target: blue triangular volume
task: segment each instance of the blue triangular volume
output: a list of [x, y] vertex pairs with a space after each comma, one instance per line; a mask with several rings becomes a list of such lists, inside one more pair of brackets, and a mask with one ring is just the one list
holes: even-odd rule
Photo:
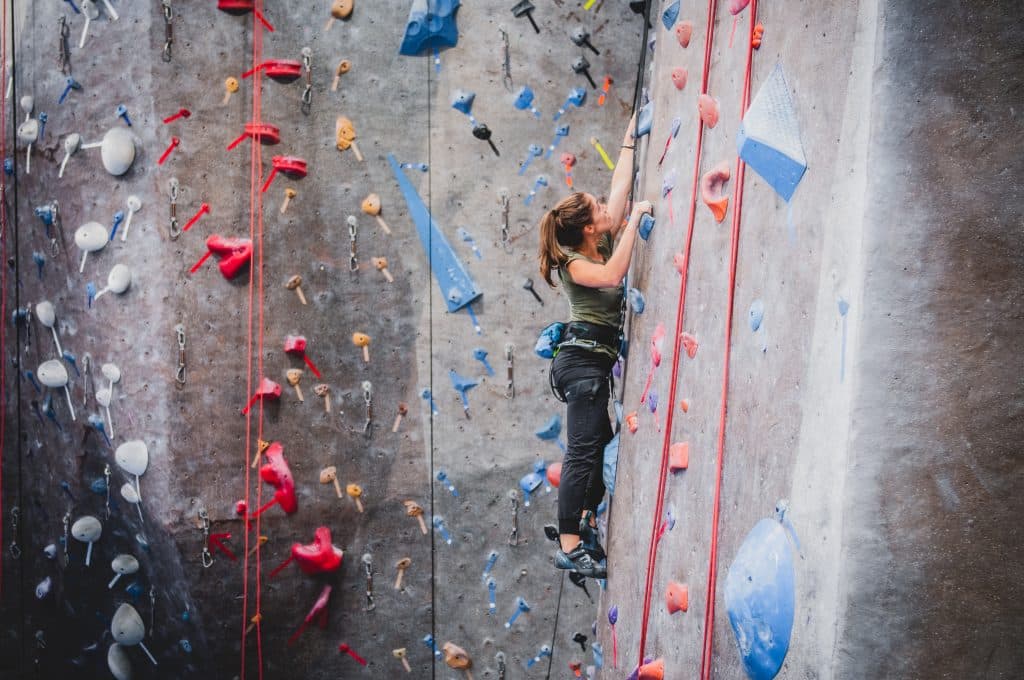
[[460, 5], [460, 0], [413, 0], [404, 36], [398, 54], [409, 56], [416, 56], [434, 49], [453, 47], [457, 44], [458, 32], [455, 21], [455, 15]]
[[482, 292], [478, 289], [437, 224], [432, 218], [426, 206], [392, 154], [388, 154], [388, 159], [407, 204], [411, 218], [415, 223], [423, 248], [428, 254], [431, 268], [443, 295], [449, 312], [455, 312], [482, 296]]
[[786, 83], [781, 64], [778, 64], [768, 79], [761, 87], [744, 117], [737, 136], [737, 147], [739, 156], [762, 177], [788, 202], [791, 198], [807, 167], [805, 155], [801, 144], [796, 112]]

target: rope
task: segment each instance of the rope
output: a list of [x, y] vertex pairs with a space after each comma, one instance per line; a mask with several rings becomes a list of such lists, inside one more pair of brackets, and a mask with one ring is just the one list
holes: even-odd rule
[[[725, 325], [723, 370], [716, 457], [716, 476], [712, 520], [711, 542], [705, 603], [706, 603], [701, 671], [701, 680], [709, 680], [711, 673], [717, 568], [718, 530], [720, 511], [721, 482], [723, 469], [729, 374], [730, 347], [735, 295], [735, 287], [745, 169], [745, 163], [738, 157], [736, 163], [736, 174], [735, 201], [732, 219], [728, 299]], [[741, 119], [749, 106], [752, 56], [753, 52], [753, 29], [756, 22], [756, 12], [757, 0], [752, 0], [750, 6], [749, 31], [746, 64], [740, 111]]]
[[[672, 364], [665, 429], [663, 438], [662, 455], [658, 477], [658, 487], [649, 545], [639, 648], [639, 663], [643, 661], [645, 648], [658, 543], [657, 535], [664, 504], [664, 497], [675, 408], [678, 374], [681, 354], [680, 341], [683, 329], [688, 269], [694, 226], [704, 126], [702, 120], [698, 119], [698, 127], [687, 233], [683, 257], [683, 263], [677, 309]], [[706, 95], [709, 77], [710, 62], [714, 33], [714, 19], [717, 1], [709, 0], [703, 71], [700, 92]]]
[[[3, 394], [0, 398], [0, 596], [3, 592], [3, 532], [2, 493], [3, 443], [5, 439], [7, 397], [6, 380], [6, 338], [7, 332], [5, 320], [7, 319], [7, 267], [2, 265], [7, 262], [7, 249], [8, 227], [6, 208], [6, 199], [7, 180], [0, 174], [0, 180], [3, 184], [3, 190], [0, 194], [0, 232], [3, 236], [0, 245], [0, 306], [0, 323], [4, 323], [0, 331], [0, 384]], [[7, 24], [7, 2], [4, 1], [2, 11], [2, 23], [0, 23], [0, 74], [0, 87], [7, 88], [7, 36], [5, 28]], [[0, 104], [0, 159], [6, 158], [6, 107]]]
[[[246, 377], [246, 395], [253, 394], [253, 328], [256, 280], [259, 276], [257, 376], [262, 376], [263, 337], [263, 323], [262, 236], [263, 230], [262, 195], [259, 189], [262, 182], [262, 161], [261, 146], [255, 138], [250, 146], [250, 158], [249, 237], [257, 246], [258, 267], [251, 262], [248, 290]], [[247, 526], [244, 543], [243, 580], [240, 662], [240, 679], [245, 680], [247, 655], [246, 642], [249, 620], [249, 584], [250, 532]], [[251, 496], [251, 481], [249, 455], [252, 450], [252, 408], [246, 412], [245, 444], [242, 460], [245, 473], [245, 514], [249, 512]], [[262, 0], [254, 7], [252, 62], [253, 68], [262, 62], [262, 30], [257, 18], [262, 13]], [[252, 120], [257, 126], [261, 121], [261, 84], [262, 72], [258, 70], [253, 74]], [[255, 548], [256, 564], [255, 605], [257, 617], [261, 610], [261, 552], [258, 537]], [[257, 619], [255, 626], [257, 641], [257, 675], [262, 680], [263, 675], [262, 642], [261, 620]], [[257, 446], [262, 435], [263, 399], [259, 399], [257, 427]], [[262, 485], [257, 478], [256, 498], [257, 506], [262, 504]], [[256, 537], [260, 535], [261, 517], [256, 517]]]
[[552, 652], [548, 657], [548, 665], [545, 680], [550, 680], [551, 676], [558, 624], [565, 579], [565, 572], [563, 572], [560, 581], [560, 585], [556, 605], [556, 610], [554, 624], [550, 646]]
[[[431, 592], [431, 634], [435, 640], [437, 636], [436, 621], [436, 587], [435, 589], [437, 547], [436, 541], [437, 533], [432, 524], [435, 513], [434, 472], [434, 453], [435, 449], [434, 434], [434, 411], [428, 400], [430, 482], [430, 509], [431, 515], [430, 538]], [[432, 156], [431, 113], [430, 87], [432, 74], [430, 60], [423, 60], [426, 70], [426, 80], [427, 142], [427, 164], [429, 169], [427, 175], [427, 203], [428, 217], [432, 220], [432, 177], [433, 171]], [[428, 330], [428, 356], [433, 357], [433, 295], [427, 295], [428, 307], [428, 317], [431, 321]], [[433, 274], [433, 260], [428, 255], [427, 260], [428, 267], [424, 289], [429, 291]], [[428, 388], [431, 395], [430, 400], [434, 398], [433, 361], [428, 372]], [[433, 229], [428, 229], [428, 253], [433, 253]], [[432, 656], [431, 675], [432, 680], [436, 680], [437, 660], [436, 656]]]

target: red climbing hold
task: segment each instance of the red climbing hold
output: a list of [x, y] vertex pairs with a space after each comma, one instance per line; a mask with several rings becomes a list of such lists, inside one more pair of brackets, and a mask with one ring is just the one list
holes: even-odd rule
[[670, 581], [665, 596], [667, 609], [670, 614], [674, 614], [681, 611], [685, 613], [688, 609], [688, 586], [674, 581]]
[[724, 220], [728, 207], [729, 195], [723, 195], [722, 191], [726, 182], [730, 179], [729, 162], [724, 161], [703, 175], [701, 181], [701, 189], [702, 199], [712, 212], [716, 221], [720, 223]]
[[546, 470], [546, 477], [548, 481], [553, 487], [559, 488], [562, 469], [562, 462], [557, 462], [548, 466]]
[[738, 14], [750, 4], [750, 0], [729, 0], [729, 12], [734, 16]]
[[684, 21], [676, 26], [675, 31], [677, 39], [681, 47], [687, 48], [691, 39], [693, 31], [693, 21]]
[[681, 67], [675, 67], [671, 73], [671, 78], [674, 85], [677, 90], [683, 90], [687, 83], [688, 74], [686, 69]]
[[272, 442], [265, 452], [268, 462], [260, 468], [260, 477], [269, 484], [275, 487], [275, 491], [273, 499], [257, 510], [252, 516], [254, 519], [275, 504], [279, 504], [286, 514], [294, 514], [297, 510], [297, 500], [294, 480], [288, 464], [283, 455], [283, 446], [278, 442]]
[[758, 22], [755, 26], [753, 30], [753, 34], [751, 42], [753, 49], [759, 49], [761, 45], [764, 31], [764, 27], [762, 23]]
[[686, 259], [683, 253], [676, 253], [673, 257], [673, 263], [680, 275], [684, 274], [686, 263]]
[[330, 530], [322, 525], [315, 530], [313, 543], [305, 545], [293, 543], [291, 549], [292, 556], [302, 571], [309, 575], [316, 575], [336, 571], [341, 565], [343, 557], [343, 551], [332, 544]]
[[237, 238], [225, 238], [215, 234], [209, 237], [206, 243], [208, 252], [220, 258], [219, 265], [220, 271], [225, 278], [230, 280], [238, 276], [251, 261], [253, 252], [253, 245], [251, 239]]
[[698, 349], [698, 343], [695, 337], [689, 333], [683, 332], [681, 337], [683, 346], [689, 358], [694, 359]]
[[674, 473], [688, 468], [689, 450], [689, 446], [688, 442], [677, 442], [670, 445], [669, 456], [670, 459], [669, 466], [670, 471]]
[[640, 666], [638, 673], [638, 680], [663, 680], [664, 676], [664, 661], [660, 658]]
[[708, 128], [712, 129], [717, 125], [719, 118], [719, 103], [712, 97], [705, 93], [698, 96], [698, 110], [701, 119]]
[[631, 434], [636, 434], [638, 427], [638, 413], [635, 411], [627, 415], [625, 419], [627, 427]]

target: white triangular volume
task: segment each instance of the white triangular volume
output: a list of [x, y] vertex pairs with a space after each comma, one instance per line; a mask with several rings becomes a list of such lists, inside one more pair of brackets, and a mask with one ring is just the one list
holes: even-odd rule
[[746, 136], [773, 148], [801, 165], [806, 165], [806, 160], [800, 139], [800, 135], [795, 108], [784, 75], [781, 63], [778, 63], [769, 78], [764, 82], [751, 104], [743, 120], [743, 126]]

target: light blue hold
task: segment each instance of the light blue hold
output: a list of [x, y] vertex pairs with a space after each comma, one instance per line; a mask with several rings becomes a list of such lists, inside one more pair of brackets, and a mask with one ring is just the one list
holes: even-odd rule
[[763, 320], [765, 310], [763, 300], [758, 299], [753, 301], [749, 310], [749, 322], [751, 330], [756, 333], [759, 329]]
[[637, 129], [633, 136], [637, 139], [646, 135], [650, 132], [652, 126], [654, 111], [654, 103], [653, 100], [642, 106], [638, 114], [637, 121]]
[[634, 314], [642, 314], [645, 309], [645, 300], [643, 295], [639, 289], [630, 287], [628, 291], [627, 295], [630, 306]]

